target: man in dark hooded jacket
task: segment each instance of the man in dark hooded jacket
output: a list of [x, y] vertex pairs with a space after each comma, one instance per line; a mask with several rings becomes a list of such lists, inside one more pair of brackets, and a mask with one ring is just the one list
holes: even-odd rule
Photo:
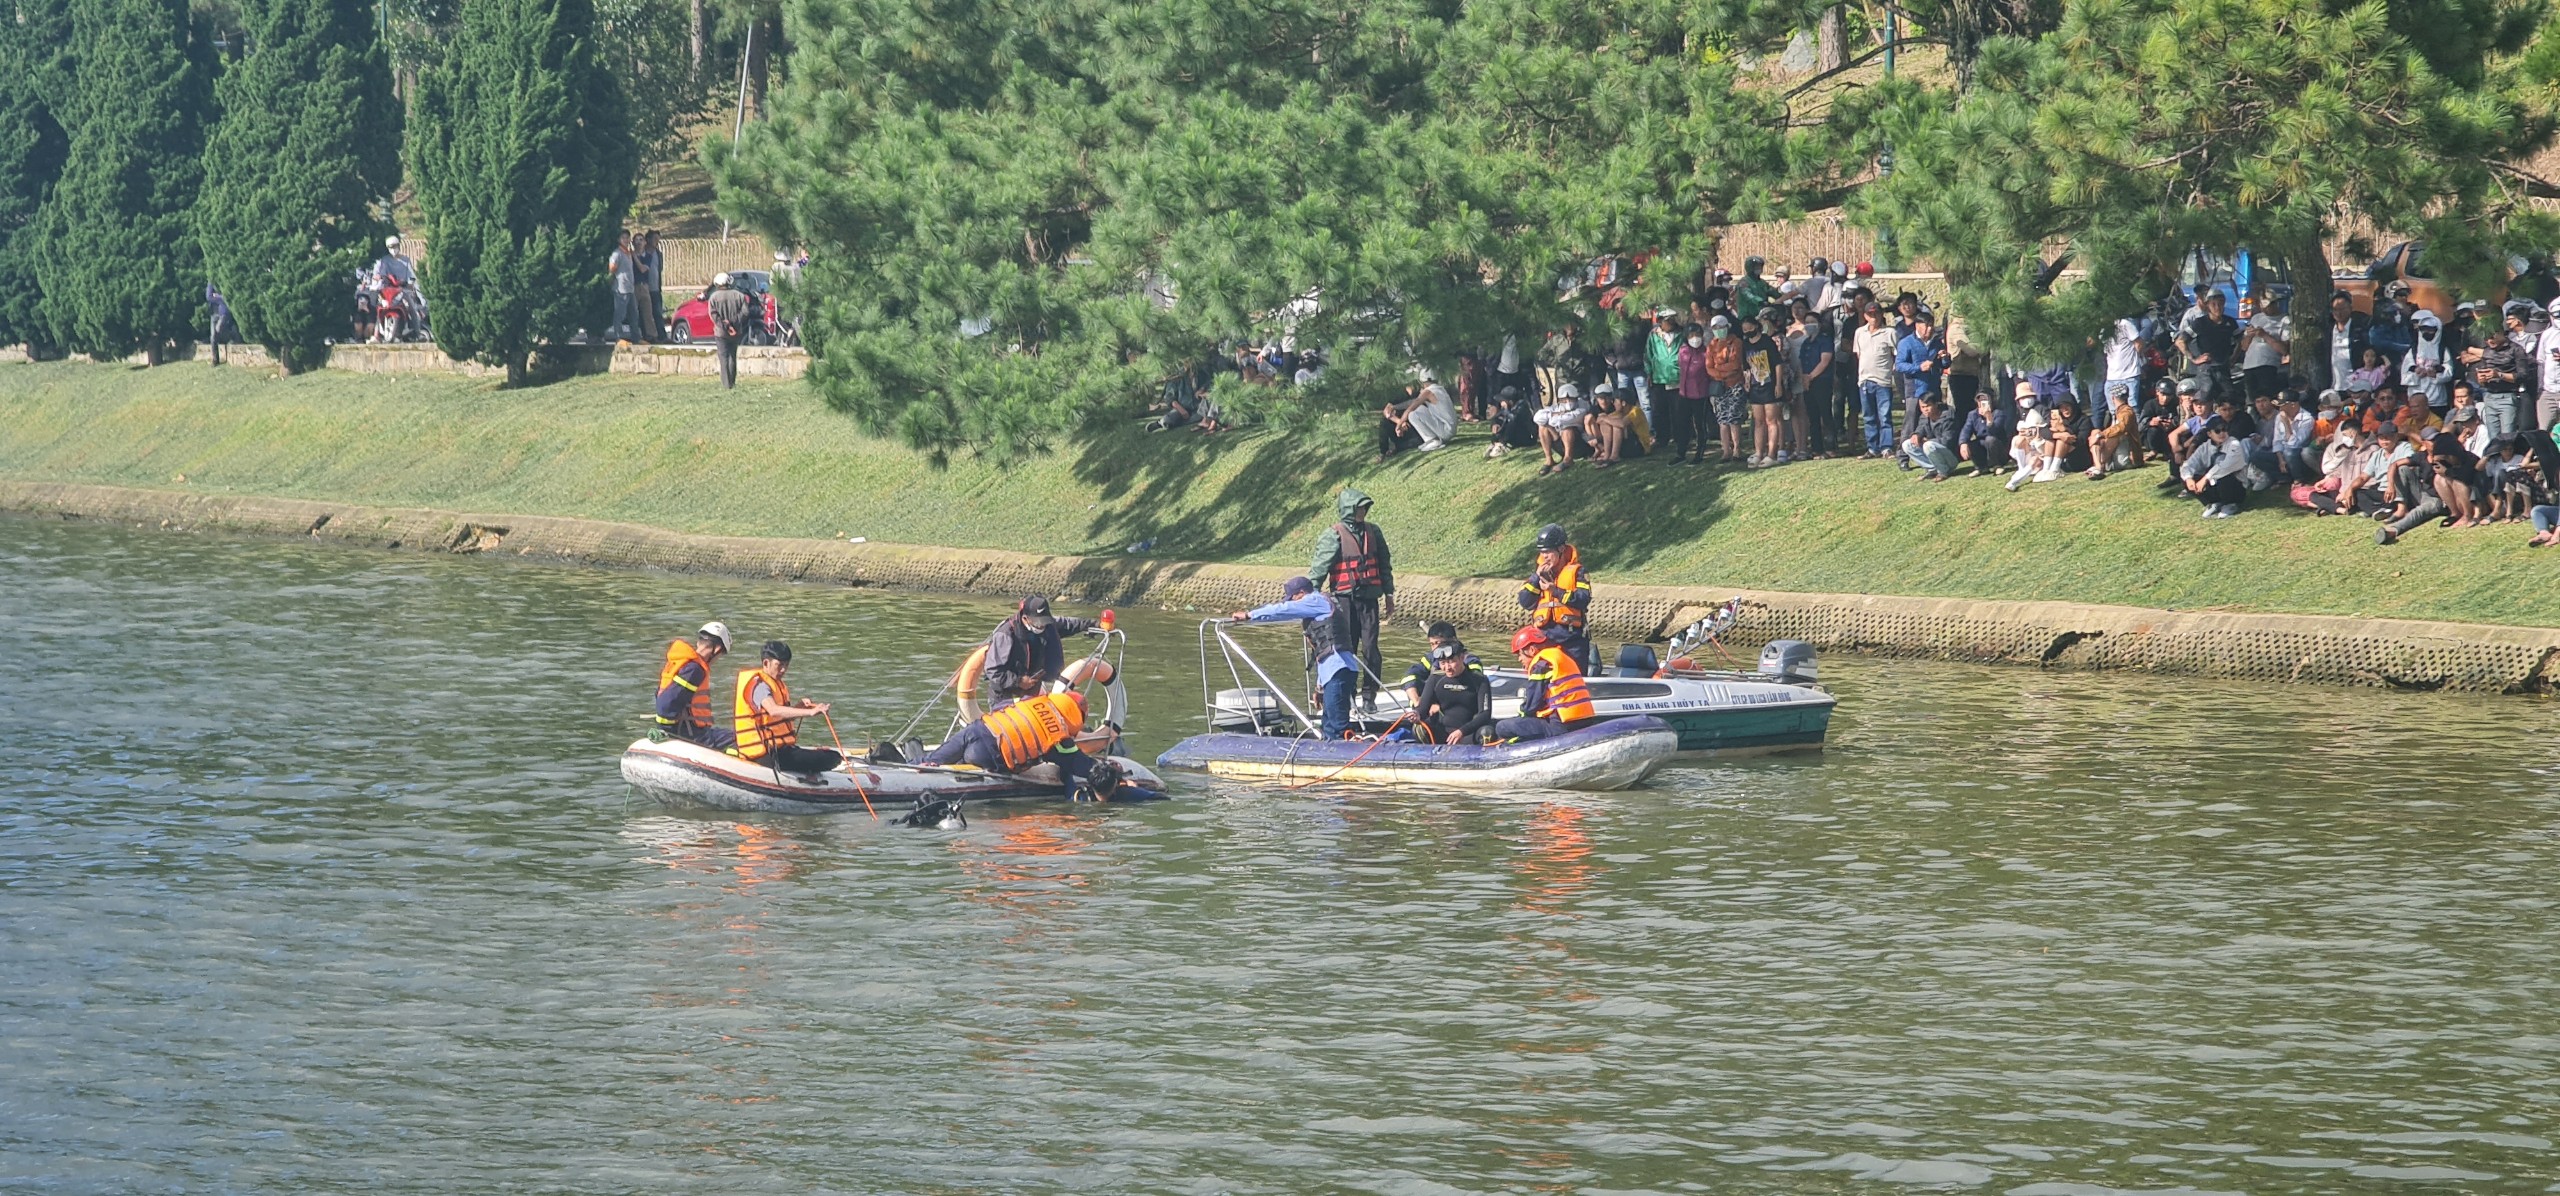
[[1033, 594], [1023, 599], [1014, 615], [1001, 622], [989, 638], [984, 674], [990, 690], [990, 710], [1036, 695], [1059, 676], [1065, 665], [1061, 636], [1082, 634], [1098, 626], [1093, 620], [1053, 616], [1047, 597]]

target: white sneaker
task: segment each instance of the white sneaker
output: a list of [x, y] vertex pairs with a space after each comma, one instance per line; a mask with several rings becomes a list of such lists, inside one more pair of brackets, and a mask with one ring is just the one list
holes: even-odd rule
[[1435, 451], [1445, 447], [1445, 442], [1434, 438], [1426, 438], [1420, 443], [1418, 451], [1424, 452]]
[[2034, 479], [2026, 470], [2021, 470], [2006, 483], [2006, 489], [2011, 492], [2016, 492], [2025, 484]]
[[1487, 460], [1501, 458], [1510, 450], [1508, 445], [1497, 443], [1489, 447], [1485, 455]]
[[2042, 471], [2037, 474], [2034, 480], [2041, 482], [2050, 482], [2060, 480], [2062, 471], [2058, 463], [2049, 465]]

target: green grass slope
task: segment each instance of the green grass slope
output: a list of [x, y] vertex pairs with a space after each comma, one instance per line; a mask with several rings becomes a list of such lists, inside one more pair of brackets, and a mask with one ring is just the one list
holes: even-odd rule
[[1836, 460], [1755, 472], [1669, 467], [1655, 460], [1540, 479], [1534, 453], [1487, 462], [1480, 431], [1446, 451], [1374, 464], [1365, 420], [1337, 413], [1296, 429], [1224, 434], [1144, 433], [1126, 420], [1063, 439], [1052, 454], [1004, 467], [964, 459], [939, 471], [898, 445], [865, 436], [797, 384], [745, 384], [729, 393], [698, 379], [587, 377], [512, 392], [460, 378], [323, 373], [291, 379], [191, 363], [152, 369], [68, 363], [0, 366], [0, 477], [625, 520], [694, 532], [877, 540], [1064, 553], [1109, 553], [1151, 539], [1153, 556], [1300, 566], [1344, 483], [1368, 489], [1402, 568], [1453, 575], [1511, 575], [1523, 569], [1533, 529], [1552, 519], [1573, 528], [1600, 580], [2545, 624], [2560, 618], [2559, 553], [2527, 552], [2521, 528], [2419, 532], [2392, 549], [2372, 544], [2372, 522], [2299, 515], [2264, 494], [2240, 520], [2203, 522], [2194, 503], [2155, 495], [2158, 467], [2094, 484], [2076, 477], [2010, 494], [1988, 479], [1926, 484], [1888, 464]]

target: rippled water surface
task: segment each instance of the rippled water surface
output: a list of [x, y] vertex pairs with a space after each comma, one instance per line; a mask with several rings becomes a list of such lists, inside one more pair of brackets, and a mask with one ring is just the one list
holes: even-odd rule
[[[660, 811], [628, 797], [613, 761], [638, 728], [664, 639], [707, 616], [799, 647], [795, 689], [844, 704], [874, 734], [905, 717], [1000, 604], [0, 520], [0, 632], [13, 647], [16, 768], [0, 789], [0, 1183], [47, 1191], [1904, 1191], [2545, 1192], [2560, 1175], [2560, 817], [2551, 703], [1833, 660], [1823, 667], [1844, 700], [1827, 755], [1697, 768], [1626, 794], [1487, 797], [1266, 790], [1178, 777], [1176, 802], [979, 817], [966, 832], [882, 831], [865, 819], [727, 818]], [[1193, 614], [1132, 615], [1139, 743], [1151, 756], [1197, 718]]]

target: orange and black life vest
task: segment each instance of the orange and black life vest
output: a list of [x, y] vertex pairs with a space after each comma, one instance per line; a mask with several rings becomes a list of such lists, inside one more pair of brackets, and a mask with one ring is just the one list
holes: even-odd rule
[[1586, 626], [1586, 612], [1569, 604], [1576, 592], [1587, 590], [1588, 583], [1582, 577], [1577, 549], [1569, 544], [1564, 550], [1564, 560], [1552, 581], [1541, 582], [1535, 575], [1524, 588], [1535, 592], [1535, 602], [1531, 616], [1531, 625], [1580, 631]]
[[1371, 592], [1384, 591], [1386, 584], [1383, 540], [1374, 525], [1363, 521], [1356, 532], [1343, 522], [1334, 525], [1339, 547], [1329, 577], [1329, 587], [1335, 594], [1352, 595], [1357, 588]]
[[[688, 639], [678, 639], [670, 642], [658, 684], [658, 692], [663, 693], [671, 683], [689, 691], [690, 697], [686, 722], [696, 728], [712, 727], [713, 713], [708, 691], [711, 675], [710, 665]], [[685, 664], [701, 665], [702, 681], [699, 685], [684, 680], [678, 673]], [[660, 714], [656, 720], [660, 727], [672, 729], [680, 724]]]
[[1079, 698], [1070, 691], [1027, 698], [986, 715], [982, 723], [995, 740], [1008, 770], [1026, 767], [1082, 730], [1084, 712]]
[[769, 686], [772, 692], [772, 705], [791, 705], [791, 697], [784, 682], [765, 673], [760, 669], [741, 670], [736, 680], [734, 704], [734, 726], [736, 737], [736, 754], [749, 760], [764, 756], [772, 745], [796, 745], [796, 733], [792, 720], [770, 715], [757, 709], [751, 703], [752, 687], [760, 682]]
[[1531, 674], [1536, 675], [1543, 665], [1545, 690], [1542, 709], [1523, 711], [1529, 717], [1554, 717], [1568, 725], [1597, 716], [1586, 680], [1578, 662], [1560, 648], [1549, 646], [1541, 650], [1533, 659]]

